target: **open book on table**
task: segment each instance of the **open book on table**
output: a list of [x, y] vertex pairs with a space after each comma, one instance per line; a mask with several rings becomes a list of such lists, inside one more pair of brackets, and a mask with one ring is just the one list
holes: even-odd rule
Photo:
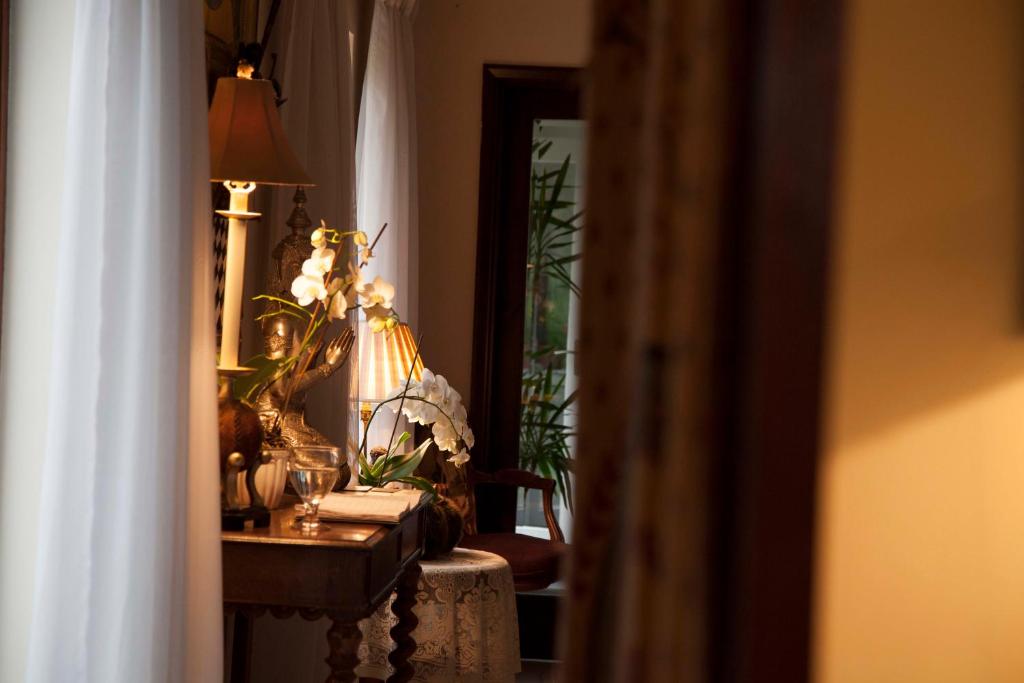
[[[352, 490], [328, 494], [322, 501], [319, 508], [319, 517], [326, 521], [348, 521], [390, 523], [396, 523], [430, 494], [417, 489], [401, 489], [393, 490], [371, 489], [366, 491]], [[302, 511], [303, 505], [296, 505], [296, 511]]]

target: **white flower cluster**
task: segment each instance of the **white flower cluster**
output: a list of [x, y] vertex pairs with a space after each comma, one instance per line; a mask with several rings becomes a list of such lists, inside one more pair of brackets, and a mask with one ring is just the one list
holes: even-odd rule
[[394, 328], [398, 321], [392, 309], [395, 287], [378, 276], [370, 283], [363, 282], [359, 269], [348, 266], [348, 275], [338, 278], [333, 272], [336, 255], [335, 250], [328, 247], [329, 242], [337, 243], [349, 235], [356, 245], [362, 247], [362, 257], [364, 262], [373, 256], [368, 246], [365, 232], [340, 233], [328, 227], [322, 220], [322, 225], [311, 234], [311, 243], [314, 249], [310, 257], [303, 264], [301, 274], [292, 281], [291, 292], [300, 306], [307, 306], [315, 301], [326, 302], [328, 319], [339, 319], [344, 317], [348, 309], [358, 302], [365, 314], [371, 329], [375, 332]]
[[[421, 382], [410, 382], [407, 391], [403, 386], [391, 392], [387, 399], [394, 399], [405, 393], [406, 399], [402, 404], [402, 414], [412, 422], [424, 425], [432, 425], [432, 434], [435, 442], [441, 450], [452, 453], [448, 460], [459, 467], [470, 459], [468, 450], [473, 447], [475, 440], [473, 433], [467, 422], [467, 412], [459, 392], [450, 386], [444, 377], [424, 368]], [[398, 412], [398, 400], [388, 404], [394, 412]]]

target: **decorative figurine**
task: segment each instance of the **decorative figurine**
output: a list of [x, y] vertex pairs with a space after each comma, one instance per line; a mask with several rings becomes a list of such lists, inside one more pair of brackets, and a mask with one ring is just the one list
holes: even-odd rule
[[[318, 383], [328, 378], [343, 365], [353, 346], [354, 334], [351, 328], [345, 328], [341, 334], [328, 344], [324, 352], [324, 361], [306, 371], [295, 385], [290, 398], [285, 406], [288, 387], [292, 380], [290, 375], [278, 379], [267, 386], [256, 399], [255, 406], [269, 443], [278, 436], [282, 442], [272, 445], [285, 445], [291, 447], [306, 445], [335, 445], [314, 428], [306, 423], [304, 413], [307, 391]], [[295, 319], [283, 313], [264, 319], [265, 354], [270, 358], [282, 358], [298, 347], [298, 337], [293, 323]], [[316, 357], [320, 349], [314, 346], [308, 353]], [[304, 359], [300, 359], [298, 365], [302, 365]]]
[[293, 201], [295, 205], [286, 223], [291, 229], [291, 234], [285, 236], [274, 248], [272, 256], [277, 265], [269, 271], [267, 282], [267, 292], [275, 296], [287, 299], [291, 298], [289, 291], [293, 280], [301, 271], [302, 263], [312, 255], [313, 248], [306, 230], [313, 224], [305, 209], [306, 196], [302, 186], [296, 188]]
[[[309, 367], [296, 382], [291, 372], [269, 384], [256, 398], [255, 408], [262, 422], [268, 445], [293, 447], [307, 445], [335, 446], [326, 437], [305, 421], [306, 395], [312, 387], [328, 378], [345, 363], [353, 346], [354, 334], [351, 328], [346, 329], [324, 348], [322, 344], [314, 345], [296, 364], [296, 368]], [[302, 265], [314, 250], [306, 231], [312, 224], [304, 207], [306, 199], [304, 191], [299, 187], [293, 199], [295, 206], [287, 222], [292, 231], [277, 244], [272, 253], [276, 265], [269, 270], [267, 289], [276, 296], [289, 299], [291, 283], [302, 273]], [[263, 321], [264, 353], [268, 358], [279, 359], [297, 353], [301, 346], [302, 329], [297, 329], [295, 317], [279, 310], [280, 304], [270, 302]], [[346, 462], [342, 467], [337, 488], [343, 488], [351, 477], [351, 471]], [[323, 362], [315, 363], [323, 348]]]

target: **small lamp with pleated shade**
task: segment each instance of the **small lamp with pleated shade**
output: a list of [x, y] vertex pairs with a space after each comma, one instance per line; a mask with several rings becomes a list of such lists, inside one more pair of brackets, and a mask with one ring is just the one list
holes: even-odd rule
[[374, 405], [383, 401], [394, 390], [405, 385], [412, 366], [411, 381], [422, 381], [423, 362], [417, 353], [417, 346], [409, 326], [404, 323], [398, 324], [393, 330], [373, 333], [366, 322], [362, 322], [359, 329], [358, 366], [358, 386], [355, 395], [360, 407], [360, 415], [365, 433], [368, 426]]

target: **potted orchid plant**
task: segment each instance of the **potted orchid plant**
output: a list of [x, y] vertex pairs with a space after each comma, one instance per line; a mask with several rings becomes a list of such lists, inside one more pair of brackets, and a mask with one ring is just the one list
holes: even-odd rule
[[444, 377], [424, 367], [421, 381], [413, 381], [410, 376], [403, 385], [393, 391], [374, 409], [369, 423], [386, 404], [393, 412], [402, 414], [412, 423], [431, 427], [432, 436], [409, 453], [400, 453], [400, 448], [412, 436], [405, 431], [386, 448], [367, 453], [366, 434], [359, 447], [360, 484], [379, 486], [390, 481], [398, 481], [434, 493], [433, 483], [413, 474], [431, 444], [436, 444], [440, 451], [450, 453], [447, 460], [459, 468], [470, 459], [468, 451], [475, 444], [475, 437], [467, 422], [467, 412], [458, 391], [451, 387]]
[[404, 432], [395, 440], [393, 428], [391, 440], [394, 444], [367, 452], [365, 434], [359, 451], [360, 483], [379, 487], [391, 482], [405, 483], [431, 493], [431, 503], [428, 507], [425, 522], [425, 539], [424, 558], [434, 559], [451, 551], [461, 539], [464, 521], [458, 508], [448, 499], [438, 495], [433, 483], [414, 473], [431, 445], [435, 443], [440, 451], [450, 453], [447, 461], [461, 468], [470, 458], [468, 451], [474, 445], [475, 437], [467, 422], [467, 414], [460, 393], [449, 385], [444, 377], [424, 368], [420, 382], [413, 381], [411, 376], [374, 409], [369, 423], [386, 404], [395, 413], [401, 413], [411, 422], [431, 427], [432, 436], [408, 453], [400, 452], [400, 446], [410, 438], [410, 433]]

